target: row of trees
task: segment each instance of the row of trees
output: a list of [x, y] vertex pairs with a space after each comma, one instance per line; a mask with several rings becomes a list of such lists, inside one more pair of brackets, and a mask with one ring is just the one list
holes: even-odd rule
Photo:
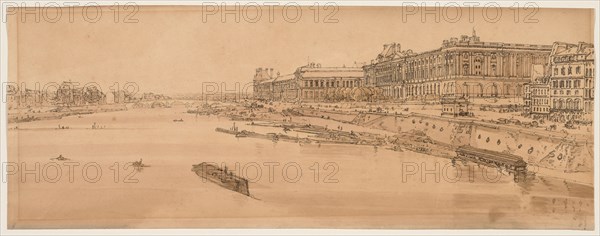
[[374, 101], [384, 99], [383, 89], [375, 87], [356, 87], [352, 88], [330, 88], [326, 89], [325, 94], [325, 100], [330, 101]]

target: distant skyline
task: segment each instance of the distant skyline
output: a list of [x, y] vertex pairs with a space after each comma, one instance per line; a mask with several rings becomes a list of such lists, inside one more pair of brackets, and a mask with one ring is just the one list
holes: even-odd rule
[[[234, 21], [234, 16], [227, 16], [227, 23], [222, 23], [219, 14], [208, 16], [207, 23], [202, 22], [202, 7], [166, 6], [140, 6], [137, 15], [138, 23], [114, 23], [111, 11], [105, 8], [103, 18], [94, 24], [77, 18], [72, 23], [64, 19], [55, 23], [37, 22], [16, 23], [16, 15], [9, 16], [8, 38], [9, 42], [9, 81], [18, 80], [27, 84], [67, 81], [96, 82], [101, 85], [104, 92], [109, 92], [108, 87], [116, 82], [122, 85], [128, 81], [138, 82], [141, 92], [152, 92], [169, 94], [188, 93], [200, 93], [203, 82], [225, 82], [230, 90], [236, 82], [244, 84], [251, 81], [257, 67], [273, 68], [282, 74], [290, 74], [299, 66], [307, 64], [308, 60], [327, 66], [352, 66], [356, 63], [370, 62], [382, 50], [383, 44], [399, 42], [403, 50], [411, 49], [416, 53], [439, 48], [443, 40], [462, 35], [471, 35], [474, 27], [482, 41], [531, 44], [551, 44], [556, 41], [575, 43], [580, 41], [593, 42], [593, 11], [584, 9], [540, 9], [535, 16], [539, 23], [514, 23], [513, 12], [504, 8], [502, 18], [496, 23], [486, 22], [481, 16], [481, 8], [475, 11], [475, 21], [471, 24], [465, 11], [457, 23], [444, 22], [436, 23], [433, 16], [428, 16], [423, 24], [419, 14], [410, 16], [403, 23], [401, 7], [340, 7], [336, 15], [339, 23], [315, 23], [313, 11], [303, 8], [301, 20], [293, 24], [286, 22], [277, 14], [281, 9], [276, 9], [274, 23], [269, 23], [265, 14], [258, 23], [245, 22], [242, 17], [239, 24]], [[323, 11], [319, 16], [321, 22], [327, 12]]]

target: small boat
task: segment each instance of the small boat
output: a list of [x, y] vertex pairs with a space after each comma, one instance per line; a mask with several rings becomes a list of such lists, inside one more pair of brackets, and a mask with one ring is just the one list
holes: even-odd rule
[[183, 119], [174, 119], [173, 122], [183, 122]]
[[395, 145], [392, 147], [387, 149], [394, 151], [402, 152], [404, 151], [399, 145]]
[[133, 167], [137, 169], [140, 169], [145, 167], [149, 167], [149, 165], [143, 164], [143, 162], [141, 158], [140, 161], [134, 161], [132, 164]]
[[217, 132], [225, 133], [230, 134], [236, 134], [239, 132], [229, 129], [221, 128], [218, 127], [214, 130]]
[[59, 155], [59, 156], [55, 158], [51, 158], [50, 160], [64, 161], [69, 160], [71, 159], [67, 158], [66, 158], [61, 155]]

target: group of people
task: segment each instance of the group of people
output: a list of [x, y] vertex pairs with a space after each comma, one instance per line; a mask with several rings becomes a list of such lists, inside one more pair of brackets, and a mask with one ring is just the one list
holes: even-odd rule
[[55, 160], [62, 161], [68, 160], [68, 158], [66, 158], [60, 154], [59, 156], [55, 158], [51, 158], [51, 160]]
[[107, 127], [105, 126], [98, 125], [95, 121], [92, 126], [92, 129], [102, 129]]

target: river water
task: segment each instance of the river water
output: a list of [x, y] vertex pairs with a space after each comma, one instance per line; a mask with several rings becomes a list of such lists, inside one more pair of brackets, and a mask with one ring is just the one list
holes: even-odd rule
[[[215, 127], [230, 128], [233, 122], [223, 118], [184, 114], [184, 108], [165, 109], [138, 109], [8, 125], [9, 161], [18, 164], [19, 171], [9, 176], [9, 228], [66, 228], [251, 227], [386, 228], [530, 228], [593, 229], [593, 188], [550, 178], [538, 177], [528, 183], [515, 183], [512, 178], [487, 168], [460, 164], [453, 168], [449, 160], [407, 151], [399, 152], [369, 146], [300, 144], [248, 138], [238, 138], [214, 131]], [[191, 171], [192, 165], [203, 162], [221, 163], [236, 173], [250, 179], [250, 197], [223, 188], [203, 180]], [[271, 132], [282, 133], [281, 129], [252, 126], [236, 121], [238, 128], [264, 133]], [[149, 166], [137, 172], [125, 163], [141, 160]], [[68, 161], [49, 160], [62, 154]], [[102, 129], [91, 129], [94, 123]], [[172, 122], [181, 118], [184, 122]], [[69, 129], [57, 129], [67, 125]]]

